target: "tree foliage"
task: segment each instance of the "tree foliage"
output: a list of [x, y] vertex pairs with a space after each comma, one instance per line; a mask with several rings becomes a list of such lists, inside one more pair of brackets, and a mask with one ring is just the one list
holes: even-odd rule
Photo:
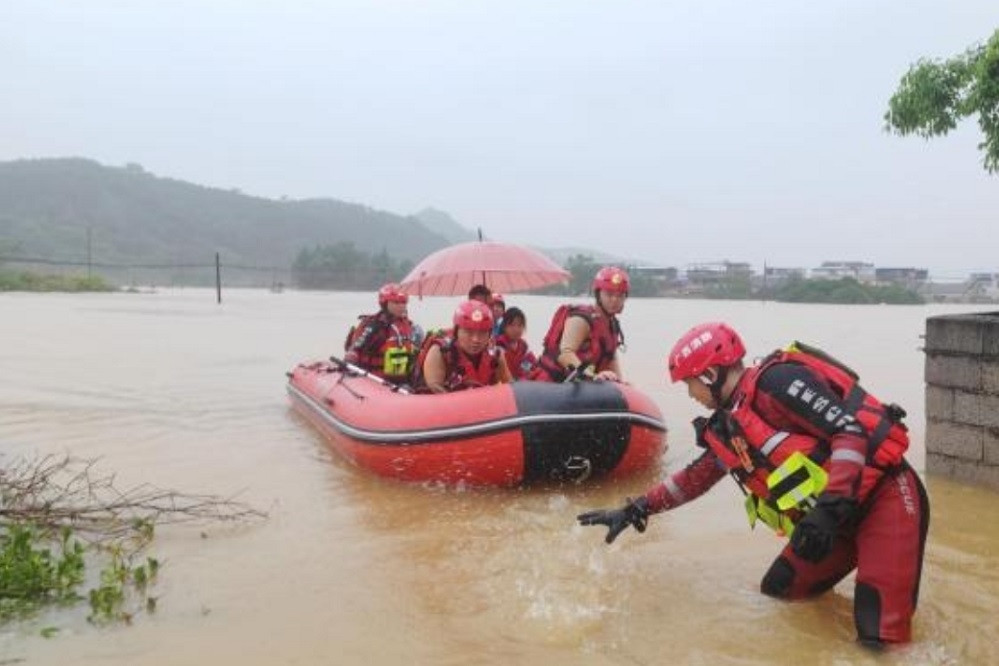
[[374, 255], [358, 250], [352, 242], [340, 242], [332, 245], [319, 245], [301, 250], [293, 263], [292, 274], [297, 286], [304, 289], [326, 289], [359, 290], [376, 289], [387, 282], [397, 282], [411, 270], [413, 263], [408, 260], [398, 260], [390, 256], [385, 248]]
[[0, 291], [63, 292], [98, 292], [113, 291], [114, 287], [101, 276], [69, 276], [38, 273], [30, 271], [11, 271], [0, 268]]
[[873, 285], [863, 284], [852, 278], [846, 277], [837, 280], [817, 279], [792, 279], [775, 289], [769, 296], [777, 301], [800, 303], [880, 304], [920, 304], [924, 300], [916, 293], [898, 285]]
[[977, 115], [984, 140], [977, 146], [984, 154], [984, 168], [991, 173], [999, 173], [999, 29], [985, 44], [972, 47], [963, 53], [946, 60], [918, 60], [902, 78], [899, 87], [889, 101], [889, 108], [885, 115], [886, 129], [902, 136], [915, 134], [924, 138], [946, 135], [964, 118]]
[[[564, 268], [570, 272], [571, 276], [568, 285], [563, 285], [544, 290], [543, 293], [576, 296], [587, 294], [590, 292], [593, 279], [598, 270], [606, 264], [597, 262], [592, 255], [582, 254], [574, 254], [567, 259]], [[630, 287], [629, 296], [636, 296], [641, 297], [657, 295], [657, 287], [651, 279], [638, 273], [633, 266], [625, 265], [621, 267], [629, 272]]]

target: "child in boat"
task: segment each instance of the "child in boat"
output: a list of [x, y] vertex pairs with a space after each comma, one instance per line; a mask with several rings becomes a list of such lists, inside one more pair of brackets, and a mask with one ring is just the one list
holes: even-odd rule
[[514, 380], [531, 379], [537, 368], [537, 360], [535, 356], [530, 350], [527, 342], [523, 337], [526, 330], [526, 316], [519, 307], [511, 307], [503, 316], [501, 333], [496, 337], [496, 345], [504, 351], [506, 363]]
[[499, 336], [503, 331], [503, 323], [506, 310], [505, 298], [502, 294], [493, 292], [489, 302], [493, 314], [494, 324], [493, 333], [494, 337]]

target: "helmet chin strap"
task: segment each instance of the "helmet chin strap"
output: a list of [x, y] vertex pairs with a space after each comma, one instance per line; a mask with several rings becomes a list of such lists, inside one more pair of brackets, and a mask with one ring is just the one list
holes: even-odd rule
[[602, 303], [600, 297], [602, 291], [598, 288], [594, 290], [594, 296], [596, 304], [600, 310], [604, 315], [608, 315], [608, 314]]
[[727, 380], [729, 372], [729, 366], [721, 366], [717, 367], [716, 378], [709, 385], [710, 392], [717, 406], [720, 407], [723, 405], [722, 390]]

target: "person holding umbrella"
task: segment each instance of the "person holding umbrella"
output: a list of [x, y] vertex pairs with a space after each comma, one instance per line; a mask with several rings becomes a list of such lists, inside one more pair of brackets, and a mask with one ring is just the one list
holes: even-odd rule
[[616, 351], [624, 345], [624, 337], [617, 316], [623, 311], [629, 291], [630, 281], [627, 272], [618, 267], [606, 266], [597, 272], [592, 282], [595, 304], [562, 305], [556, 311], [544, 340], [539, 366], [544, 372], [539, 374], [539, 379], [556, 382], [564, 381], [577, 371], [590, 379], [618, 381], [622, 378]]

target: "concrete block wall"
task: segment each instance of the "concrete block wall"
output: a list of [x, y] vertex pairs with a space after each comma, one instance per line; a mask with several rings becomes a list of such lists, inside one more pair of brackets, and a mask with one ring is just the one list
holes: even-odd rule
[[999, 312], [931, 317], [927, 319], [925, 341], [926, 418], [926, 457], [927, 471], [999, 490]]

